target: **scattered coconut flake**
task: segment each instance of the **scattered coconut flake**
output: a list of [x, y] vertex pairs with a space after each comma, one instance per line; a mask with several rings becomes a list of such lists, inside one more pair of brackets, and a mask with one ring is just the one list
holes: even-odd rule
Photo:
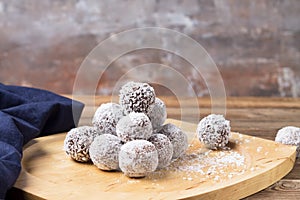
[[263, 147], [259, 146], [259, 148], [258, 146], [256, 150], [258, 151], [256, 152], [261, 152], [261, 151]]
[[191, 153], [187, 153], [177, 160], [173, 161], [165, 170], [167, 171], [184, 172], [189, 176], [184, 176], [182, 180], [193, 180], [201, 178], [205, 177], [206, 181], [208, 179], [216, 181], [221, 181], [224, 179], [233, 178], [233, 176], [243, 174], [247, 168], [244, 156], [237, 152], [233, 150], [223, 151], [215, 151], [209, 150], [204, 152], [200, 149]]
[[245, 143], [250, 143], [252, 141], [249, 139], [245, 139], [245, 141], [244, 139]]
[[214, 181], [217, 181], [221, 178], [219, 176], [215, 176]]
[[139, 183], [141, 181], [139, 180], [131, 179], [127, 181], [127, 183], [132, 184]]

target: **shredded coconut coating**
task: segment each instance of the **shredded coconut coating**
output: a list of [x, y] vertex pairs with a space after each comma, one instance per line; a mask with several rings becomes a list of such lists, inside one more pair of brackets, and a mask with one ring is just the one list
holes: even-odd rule
[[126, 115], [132, 112], [142, 112], [147, 114], [151, 108], [155, 101], [155, 92], [153, 88], [148, 84], [146, 83], [132, 82], [128, 82], [120, 89], [119, 93], [119, 102], [122, 107], [123, 108]]
[[118, 123], [116, 127], [116, 132], [118, 137], [124, 142], [126, 142], [138, 139], [142, 139], [146, 140], [151, 136], [153, 131], [151, 122], [149, 118], [143, 113], [137, 113], [133, 112], [128, 115], [122, 118]]
[[172, 158], [174, 159], [178, 158], [184, 154], [188, 147], [188, 139], [186, 134], [179, 128], [173, 124], [169, 123], [162, 126], [162, 128], [157, 132], [167, 136], [171, 142], [173, 146], [173, 153]]
[[152, 108], [147, 114], [152, 124], [153, 130], [159, 129], [163, 124], [165, 121], [167, 117], [167, 113], [165, 103], [160, 99], [156, 97], [155, 100], [155, 102]]
[[297, 146], [297, 157], [300, 157], [300, 128], [292, 126], [288, 126], [283, 128], [278, 131], [276, 136], [275, 141], [284, 144]]
[[222, 115], [211, 114], [201, 120], [198, 125], [197, 130], [198, 137], [200, 141], [200, 142], [204, 143], [205, 146], [210, 149], [216, 150], [216, 149], [225, 147], [228, 144], [229, 140], [231, 127], [230, 126], [230, 121], [226, 120], [225, 119]]
[[158, 153], [158, 164], [157, 168], [159, 169], [163, 168], [167, 166], [171, 163], [173, 152], [173, 146], [171, 142], [166, 135], [160, 134], [154, 134], [147, 140], [150, 142], [154, 145]]
[[131, 177], [143, 177], [147, 175], [147, 174], [155, 171], [158, 165], [158, 153], [155, 147], [151, 142], [144, 140], [135, 140], [127, 143], [122, 146], [119, 155], [119, 164], [120, 168], [125, 175]]
[[111, 134], [116, 135], [116, 126], [119, 120], [124, 116], [123, 113], [122, 109], [120, 105], [115, 103], [103, 103], [105, 104], [101, 104], [97, 109], [94, 115], [92, 122], [95, 127], [97, 127], [102, 134]]
[[100, 169], [109, 171], [114, 170], [118, 170], [119, 168], [119, 154], [122, 144], [121, 140], [116, 136], [115, 135], [107, 134], [102, 134], [104, 135], [97, 136], [92, 143], [89, 150], [91, 159], [94, 164], [95, 165]]
[[97, 128], [89, 126], [82, 126], [80, 127], [71, 129], [67, 134], [64, 141], [64, 149], [67, 155], [68, 155], [73, 159], [80, 162], [88, 162], [90, 159], [89, 150], [90, 146], [93, 141], [95, 137], [101, 134], [98, 130]]

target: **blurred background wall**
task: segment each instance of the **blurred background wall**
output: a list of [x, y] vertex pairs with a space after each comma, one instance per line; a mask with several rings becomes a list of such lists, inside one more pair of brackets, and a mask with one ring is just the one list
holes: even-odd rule
[[[281, 96], [300, 97], [300, 0], [246, 0], [242, 1], [234, 0], [192, 0], [186, 1], [176, 0], [150, 0], [146, 1], [134, 0], [109, 0], [105, 1], [87, 0], [0, 0], [0, 83], [38, 87], [60, 93], [72, 93], [73, 85], [77, 70], [85, 57], [97, 44], [113, 34], [133, 28], [155, 26], [173, 29], [186, 34], [200, 43], [209, 53], [217, 65], [223, 78], [227, 95], [232, 96]], [[198, 96], [209, 95], [203, 80], [188, 70], [188, 64], [184, 59], [167, 52], [149, 49], [129, 53], [116, 60], [100, 80], [97, 93], [102, 94], [110, 94], [113, 87], [112, 83], [127, 70], [134, 66], [150, 62], [161, 63], [181, 70], [186, 78], [192, 83], [194, 90]], [[167, 90], [161, 89], [160, 94], [169, 94]], [[89, 85], [82, 85], [84, 94], [84, 88]]]

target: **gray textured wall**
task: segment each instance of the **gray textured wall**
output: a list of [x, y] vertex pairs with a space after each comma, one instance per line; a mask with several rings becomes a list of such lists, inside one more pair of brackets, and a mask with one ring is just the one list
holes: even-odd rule
[[[76, 72], [82, 61], [92, 48], [112, 34], [133, 28], [155, 26], [170, 28], [185, 33], [203, 45], [217, 64], [224, 80], [227, 94], [235, 96], [300, 96], [300, 1], [296, 0], [218, 0], [210, 1], [206, 0], [174, 1], [165, 0], [149, 1], [132, 0], [128, 1], [111, 0], [107, 1], [84, 0], [0, 0], [0, 82], [44, 88], [61, 93], [71, 93]], [[193, 83], [194, 89], [199, 96], [208, 95], [206, 87], [202, 79], [194, 76], [192, 72], [188, 70], [188, 63], [177, 56], [163, 51], [144, 50], [130, 53], [117, 60], [102, 78], [98, 90], [99, 94], [109, 94], [113, 87], [111, 83], [117, 80], [122, 73], [115, 66], [127, 70], [136, 65], [151, 62], [166, 64], [183, 71], [184, 75]], [[90, 83], [82, 84], [83, 91]], [[164, 89], [160, 88], [162, 94]]]

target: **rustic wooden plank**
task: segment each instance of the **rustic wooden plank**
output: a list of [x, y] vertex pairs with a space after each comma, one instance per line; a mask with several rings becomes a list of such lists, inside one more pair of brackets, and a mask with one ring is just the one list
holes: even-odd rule
[[[228, 108], [226, 111], [226, 118], [234, 120], [234, 119], [250, 121], [279, 121], [294, 122], [299, 121], [300, 115], [300, 108], [298, 109], [293, 108], [291, 109], [268, 108], [267, 108]], [[174, 118], [179, 118], [183, 114], [187, 115], [191, 117], [199, 119], [211, 113], [211, 109], [207, 108], [200, 108], [198, 112], [196, 108], [179, 108], [167, 107], [168, 116]], [[83, 117], [88, 116], [93, 116], [95, 111], [98, 107], [90, 106], [85, 106], [82, 115]]]
[[246, 198], [245, 197], [246, 200], [259, 199], [271, 199], [269, 200], [278, 199], [300, 199], [300, 180], [297, 180], [283, 179], [279, 181], [266, 189], [260, 192]]
[[300, 108], [300, 99], [298, 98], [287, 98], [269, 97], [228, 97], [227, 100], [227, 106], [229, 107], [233, 107], [238, 108], [236, 107], [244, 108], [242, 107], [255, 108]]
[[[273, 108], [269, 109], [263, 108], [252, 109], [244, 108], [229, 108], [227, 112], [226, 118], [231, 121], [232, 130], [246, 134], [261, 137], [267, 139], [274, 139], [277, 132], [282, 127], [291, 125], [294, 126], [300, 126], [300, 122], [298, 120], [300, 117], [300, 109], [285, 109]], [[176, 108], [168, 108], [168, 118], [170, 118], [188, 121], [186, 122], [198, 123], [201, 118], [209, 114], [210, 114], [210, 109], [201, 109], [199, 118], [198, 113], [194, 113], [194, 109], [190, 108], [183, 110]], [[86, 106], [82, 114], [82, 117], [80, 121], [80, 125], [91, 125], [91, 121], [94, 114], [96, 108], [91, 106]]]
[[[246, 122], [236, 122], [232, 121], [231, 124], [233, 123], [232, 128], [235, 131], [239, 132], [244, 131], [250, 135], [255, 135], [255, 133], [262, 133], [267, 132], [267, 136], [268, 135], [271, 133], [272, 135], [275, 134], [275, 130], [277, 133], [277, 126], [275, 122], [273, 123], [268, 123], [266, 127], [266, 122], [263, 122], [259, 124], [257, 124], [257, 122], [250, 123], [250, 124]], [[80, 121], [79, 125], [91, 125], [92, 117], [84, 117], [80, 119]], [[186, 122], [191, 122], [195, 119], [191, 118], [187, 118], [188, 121]], [[269, 127], [267, 127], [267, 126], [271, 125], [272, 127], [275, 123], [275, 128]], [[177, 119], [179, 120], [181, 118], [174, 118], [172, 119]], [[255, 125], [256, 124], [258, 125]]]
[[286, 179], [298, 179], [300, 182], [300, 158], [297, 158], [297, 161], [296, 159], [294, 167], [291, 172], [284, 177]]
[[[280, 98], [272, 97], [274, 98], [258, 97], [226, 97], [226, 107], [229, 108], [300, 108], [300, 98]], [[65, 96], [82, 102], [86, 104], [87, 106], [92, 105], [99, 105], [102, 103], [109, 102], [113, 100], [117, 102], [119, 97], [103, 96], [96, 96], [78, 95], [74, 96], [70, 95], [63, 95]], [[177, 97], [173, 96], [160, 96], [158, 97], [165, 101], [168, 107], [179, 107], [180, 105]], [[199, 107], [211, 107], [211, 101], [210, 97], [197, 97]], [[182, 97], [180, 102], [188, 107], [195, 106], [194, 101], [190, 101], [195, 98], [187, 98], [189, 97], [184, 98]]]

